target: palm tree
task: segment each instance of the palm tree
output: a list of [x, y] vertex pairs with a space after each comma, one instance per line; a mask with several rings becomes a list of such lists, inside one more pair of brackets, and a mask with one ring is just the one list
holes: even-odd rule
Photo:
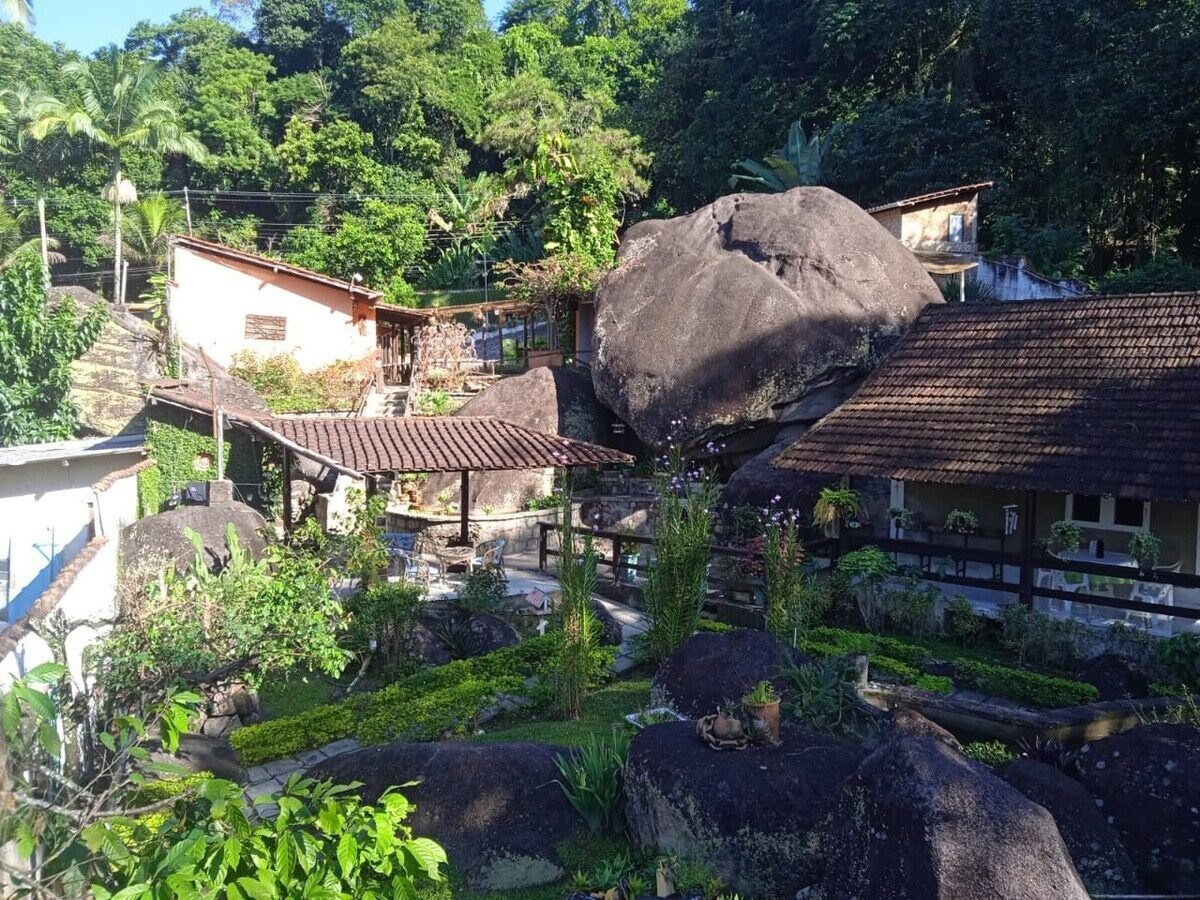
[[140, 265], [160, 265], [165, 262], [169, 236], [181, 229], [185, 221], [185, 214], [181, 203], [156, 192], [144, 197], [131, 204], [125, 214], [126, 222], [123, 232], [123, 255], [132, 263]]
[[[23, 226], [28, 214], [27, 210], [14, 214], [0, 204], [0, 271], [7, 269], [13, 264], [19, 255], [26, 252], [40, 254], [40, 238], [26, 239], [23, 235]], [[65, 261], [65, 257], [57, 251], [60, 243], [52, 237], [47, 240], [49, 263], [60, 263]]]
[[6, 18], [19, 25], [28, 26], [34, 23], [35, 19], [30, 0], [3, 0], [3, 7]]
[[143, 60], [112, 47], [100, 53], [94, 61], [73, 61], [63, 66], [63, 71], [74, 83], [79, 97], [69, 99], [45, 98], [36, 105], [34, 118], [29, 127], [29, 134], [39, 141], [60, 130], [71, 136], [82, 135], [109, 154], [111, 179], [104, 192], [105, 199], [113, 204], [114, 296], [119, 294], [123, 245], [122, 236], [122, 206], [137, 200], [136, 188], [123, 174], [122, 155], [131, 149], [149, 150], [161, 154], [177, 154], [199, 161], [208, 156], [204, 146], [183, 127], [179, 111], [172, 102], [159, 96], [158, 90], [164, 71], [158, 63]]
[[823, 164], [835, 138], [840, 131], [840, 125], [835, 125], [824, 137], [816, 130], [810, 139], [804, 131], [801, 121], [797, 120], [790, 127], [786, 145], [761, 161], [746, 159], [737, 163], [736, 167], [744, 170], [750, 174], [733, 173], [729, 180], [730, 187], [735, 188], [743, 181], [770, 192], [782, 192], [798, 186], [819, 184], [823, 177]]

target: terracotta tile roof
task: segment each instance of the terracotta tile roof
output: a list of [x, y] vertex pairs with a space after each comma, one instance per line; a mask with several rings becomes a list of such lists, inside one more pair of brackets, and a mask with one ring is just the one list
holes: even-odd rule
[[1086, 492], [1147, 499], [1200, 500], [1200, 293], [1100, 297], [971, 305], [930, 305], [853, 397], [778, 457], [777, 467], [831, 475], [870, 475], [917, 481], [999, 488]]
[[[328, 461], [360, 474], [399, 471], [426, 472], [489, 471], [529, 469], [579, 465], [632, 464], [633, 457], [607, 447], [551, 435], [497, 418], [452, 416], [363, 418], [326, 416], [276, 418], [243, 409], [222, 407], [228, 420], [277, 441], [283, 439], [326, 465]], [[212, 411], [211, 396], [180, 381], [162, 381], [150, 386], [151, 399], [209, 416]]]
[[572, 465], [625, 464], [633, 462], [630, 456], [601, 446], [547, 434], [496, 418], [446, 416], [438, 417], [338, 418], [291, 418], [271, 420], [270, 427], [289, 440], [364, 474], [396, 471], [435, 472], [516, 470]]
[[907, 208], [978, 193], [993, 186], [993, 181], [987, 181], [966, 185], [956, 186], [890, 202], [866, 209], [867, 213], [872, 214], [893, 209]]
[[282, 272], [304, 280], [340, 289], [374, 303], [384, 296], [384, 292], [371, 289], [361, 284], [347, 281], [285, 262], [281, 260], [246, 251], [187, 235], [173, 235], [170, 239], [171, 246], [181, 246], [205, 255], [228, 259], [271, 270], [275, 272]]

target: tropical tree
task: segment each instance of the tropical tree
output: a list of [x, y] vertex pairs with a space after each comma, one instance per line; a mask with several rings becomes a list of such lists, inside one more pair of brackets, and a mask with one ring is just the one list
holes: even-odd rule
[[169, 237], [183, 226], [185, 219], [183, 207], [179, 202], [160, 193], [155, 193], [139, 199], [128, 207], [126, 216], [127, 220], [122, 232], [122, 254], [132, 263], [143, 265], [162, 265], [166, 259]]
[[[19, 255], [24, 252], [40, 253], [40, 238], [24, 238], [23, 227], [28, 216], [28, 208], [15, 213], [0, 205], [0, 271], [6, 270], [14, 265]], [[60, 245], [57, 239], [50, 237], [47, 241], [50, 263], [62, 263], [65, 259], [58, 251]]]
[[824, 161], [840, 128], [835, 125], [824, 137], [815, 129], [811, 137], [807, 136], [800, 120], [796, 120], [790, 127], [786, 145], [761, 161], [745, 159], [737, 163], [736, 167], [744, 170], [747, 174], [735, 173], [730, 176], [729, 185], [734, 189], [744, 182], [770, 192], [781, 192], [799, 186], [820, 184], [822, 180]]
[[81, 135], [109, 155], [111, 177], [103, 195], [113, 206], [114, 296], [119, 295], [122, 260], [122, 206], [137, 200], [136, 187], [124, 175], [122, 162], [124, 154], [131, 150], [147, 150], [161, 155], [176, 154], [201, 162], [208, 154], [202, 143], [184, 128], [178, 108], [159, 91], [165, 70], [158, 63], [141, 60], [114, 47], [100, 53], [94, 61], [73, 60], [64, 65], [63, 72], [74, 84], [78, 97], [44, 99], [39, 102], [28, 132], [38, 141], [60, 131], [72, 136]]

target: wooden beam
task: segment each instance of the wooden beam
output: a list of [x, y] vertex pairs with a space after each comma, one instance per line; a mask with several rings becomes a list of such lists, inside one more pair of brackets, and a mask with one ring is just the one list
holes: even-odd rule
[[1022, 511], [1022, 538], [1020, 559], [1019, 590], [1020, 602], [1032, 608], [1035, 572], [1033, 566], [1033, 552], [1036, 539], [1036, 516], [1037, 510], [1036, 491], [1025, 491], [1023, 496]]
[[470, 504], [469, 479], [469, 471], [463, 469], [461, 473], [460, 490], [460, 541], [463, 546], [470, 546], [469, 518]]

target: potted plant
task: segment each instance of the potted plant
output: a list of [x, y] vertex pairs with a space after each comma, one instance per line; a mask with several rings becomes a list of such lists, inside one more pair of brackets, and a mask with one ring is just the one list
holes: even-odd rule
[[904, 507], [889, 507], [888, 514], [895, 528], [900, 530], [913, 528], [915, 520], [913, 511]]
[[976, 533], [979, 528], [979, 521], [976, 514], [968, 510], [955, 508], [948, 513], [945, 522], [945, 531], [966, 536]]
[[838, 527], [845, 525], [852, 520], [856, 521], [862, 511], [862, 502], [857, 491], [848, 487], [827, 487], [821, 489], [818, 500], [813, 509], [813, 524], [822, 527], [827, 536], [834, 536]]
[[1051, 553], [1056, 555], [1077, 550], [1081, 545], [1083, 537], [1082, 528], [1076, 523], [1064, 520], [1059, 520], [1051, 524], [1047, 544], [1047, 548]]
[[740, 716], [735, 706], [730, 703], [724, 703], [718, 709], [717, 715], [713, 722], [712, 729], [712, 735], [720, 740], [736, 740], [744, 734], [744, 727]]
[[750, 720], [750, 729], [753, 740], [770, 743], [778, 743], [780, 739], [780, 710], [781, 698], [769, 681], [762, 680], [742, 698], [743, 707]]
[[1128, 549], [1129, 554], [1136, 560], [1140, 571], [1149, 573], [1160, 561], [1163, 548], [1162, 541], [1155, 535], [1148, 531], [1134, 534], [1129, 540]]

